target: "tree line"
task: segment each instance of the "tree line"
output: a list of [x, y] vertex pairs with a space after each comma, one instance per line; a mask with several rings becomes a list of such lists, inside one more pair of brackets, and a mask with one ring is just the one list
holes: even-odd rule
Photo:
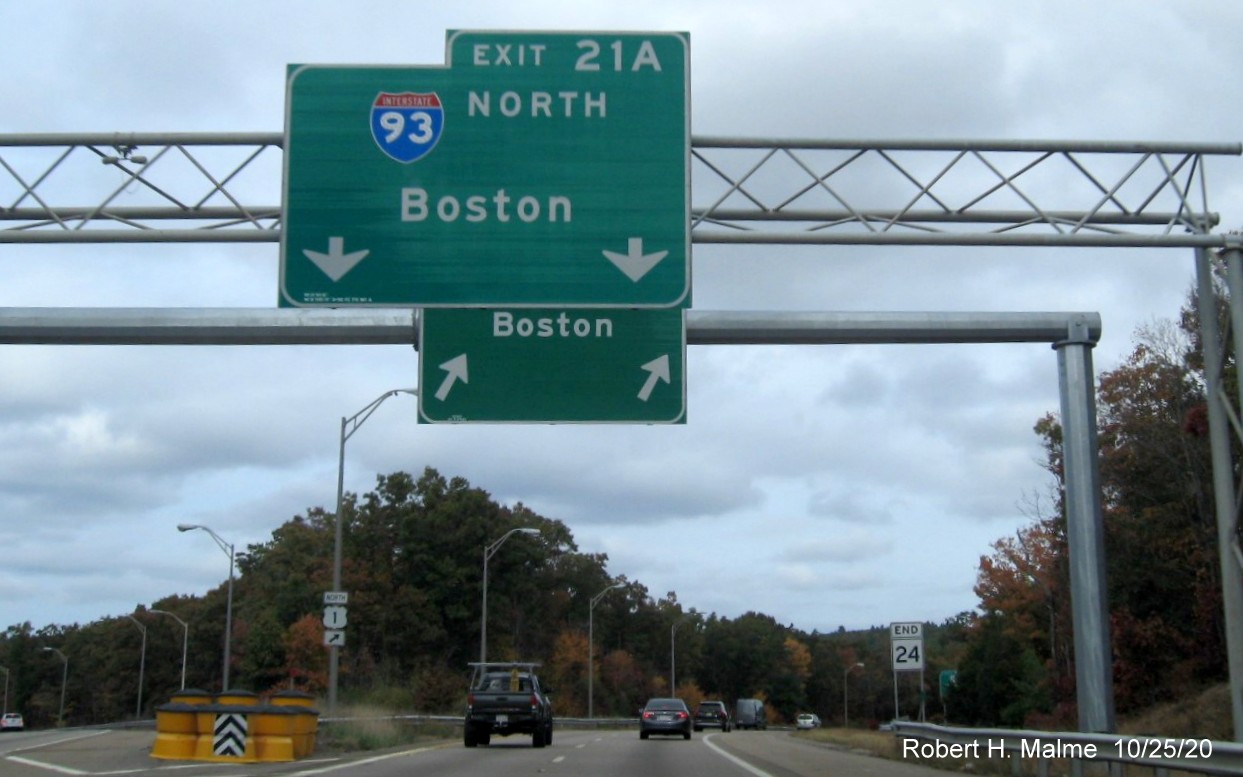
[[[976, 609], [924, 627], [926, 671], [893, 675], [887, 624], [857, 631], [807, 632], [754, 611], [731, 619], [685, 606], [672, 591], [656, 597], [639, 581], [609, 574], [606, 554], [581, 552], [566, 524], [520, 505], [501, 506], [483, 489], [429, 467], [416, 477], [403, 471], [377, 476], [374, 491], [344, 500], [342, 588], [350, 593], [348, 643], [341, 651], [340, 699], [428, 713], [460, 712], [469, 662], [479, 659], [482, 549], [512, 528], [534, 528], [536, 533], [515, 533], [488, 563], [488, 659], [540, 661], [560, 717], [587, 714], [589, 629], [594, 635], [593, 713], [628, 718], [651, 696], [674, 693], [688, 700], [763, 698], [773, 721], [791, 721], [800, 712], [815, 712], [828, 724], [868, 725], [897, 716], [972, 724], [1074, 728], [1074, 660], [1058, 417], [1049, 414], [1035, 423], [1050, 477], [1048, 493], [1031, 499], [1031, 521], [979, 559]], [[1193, 296], [1176, 322], [1158, 322], [1139, 331], [1127, 362], [1099, 377], [1097, 396], [1115, 691], [1120, 714], [1225, 678], [1225, 648], [1203, 380]], [[29, 623], [12, 625], [0, 637], [0, 666], [7, 668], [8, 709], [22, 712], [31, 727], [53, 725], [62, 715], [67, 725], [149, 717], [181, 687], [183, 638], [187, 687], [220, 690], [227, 590], [224, 584], [201, 596], [168, 596], [121, 617], [33, 630]], [[237, 555], [230, 675], [232, 687], [262, 693], [293, 688], [321, 696], [327, 687], [327, 652], [323, 645], [322, 596], [331, 586], [335, 514], [313, 507]], [[958, 672], [946, 695], [939, 680], [943, 669]], [[1227, 381], [1233, 396], [1236, 369], [1229, 359]]]
[[[468, 663], [479, 659], [482, 548], [513, 528], [534, 528], [537, 534], [515, 533], [488, 563], [488, 659], [540, 661], [546, 682], [552, 686], [558, 716], [586, 716], [588, 700], [588, 633], [594, 634], [596, 669], [592, 682], [592, 711], [600, 717], [632, 717], [649, 697], [676, 693], [693, 704], [703, 698], [764, 698], [773, 719], [791, 721], [799, 712], [814, 711], [827, 721], [847, 715], [859, 724], [889, 718], [893, 702], [887, 626], [857, 632], [807, 633], [755, 611], [730, 619], [684, 606], [673, 592], [654, 597], [641, 582], [609, 574], [606, 555], [580, 552], [568, 527], [522, 506], [498, 505], [485, 490], [427, 467], [418, 478], [402, 471], [378, 477], [374, 491], [344, 500], [342, 588], [349, 591], [348, 644], [341, 650], [340, 701], [360, 700], [412, 711], [454, 713], [463, 705]], [[34, 631], [28, 623], [9, 627], [0, 640], [0, 653], [13, 678], [9, 708], [23, 711], [30, 726], [53, 725], [59, 717], [63, 661], [46, 647], [58, 649], [69, 661], [64, 718], [69, 725], [147, 717], [181, 687], [182, 639], [189, 638], [185, 671], [188, 688], [220, 690], [227, 592], [224, 584], [202, 596], [168, 596], [125, 616]], [[327, 686], [327, 654], [323, 644], [322, 598], [331, 587], [335, 516], [319, 508], [285, 522], [265, 541], [237, 554], [230, 669], [232, 688], [264, 693], [293, 688], [322, 696]], [[919, 688], [901, 681], [900, 694], [916, 711]], [[143, 700], [138, 700], [139, 661], [143, 661]], [[957, 622], [940, 629], [959, 634], [963, 627]]]

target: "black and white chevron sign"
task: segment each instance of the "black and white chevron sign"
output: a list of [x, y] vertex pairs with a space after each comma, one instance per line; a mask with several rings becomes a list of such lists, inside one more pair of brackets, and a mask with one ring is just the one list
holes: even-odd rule
[[245, 714], [227, 713], [220, 713], [216, 717], [214, 729], [213, 754], [217, 756], [232, 757], [242, 757], [245, 753], [245, 743], [247, 731], [247, 720]]

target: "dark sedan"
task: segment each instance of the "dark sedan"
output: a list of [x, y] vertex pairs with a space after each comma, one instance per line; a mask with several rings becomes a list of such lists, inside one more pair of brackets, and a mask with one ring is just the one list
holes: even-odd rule
[[685, 739], [691, 739], [693, 722], [689, 709], [682, 699], [676, 698], [654, 698], [649, 701], [642, 711], [640, 717], [640, 739], [647, 740], [651, 734], [672, 735], [680, 735]]
[[698, 706], [695, 714], [694, 725], [694, 730], [699, 731], [708, 727], [720, 728], [723, 733], [728, 732], [731, 727], [729, 713], [724, 703], [720, 701], [703, 701]]

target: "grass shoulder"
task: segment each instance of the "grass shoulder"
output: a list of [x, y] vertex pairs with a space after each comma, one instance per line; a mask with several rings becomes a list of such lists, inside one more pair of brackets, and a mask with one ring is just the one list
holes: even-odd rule
[[370, 706], [342, 706], [332, 720], [321, 721], [316, 738], [316, 751], [323, 753], [378, 751], [401, 747], [430, 746], [460, 739], [461, 729], [445, 723], [421, 721], [395, 714], [393, 711]]
[[794, 736], [845, 750], [887, 758], [901, 759], [896, 739], [892, 733], [866, 729], [842, 728], [819, 728], [794, 732]]

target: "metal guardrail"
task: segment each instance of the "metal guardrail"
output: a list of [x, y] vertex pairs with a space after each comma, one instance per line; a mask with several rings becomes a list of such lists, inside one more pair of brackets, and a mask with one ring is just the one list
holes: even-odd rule
[[1007, 759], [1014, 775], [1023, 774], [1023, 764], [1033, 762], [1037, 776], [1048, 777], [1051, 764], [1058, 761], [1069, 762], [1072, 774], [1081, 775], [1086, 764], [1107, 764], [1111, 775], [1125, 774], [1125, 765], [1149, 767], [1157, 777], [1166, 777], [1172, 772], [1214, 775], [1243, 775], [1243, 744], [1199, 738], [982, 728], [947, 727], [933, 724], [896, 721], [892, 725], [892, 733], [901, 740], [898, 752], [903, 758], [925, 760], [944, 758], [974, 760]]
[[[583, 729], [593, 729], [609, 727], [636, 728], [639, 722], [639, 718], [587, 718], [555, 717], [555, 724], [558, 728]], [[411, 714], [407, 715], [379, 716], [374, 719], [396, 721], [417, 724], [435, 724], [458, 727], [464, 724], [464, 716], [460, 714], [454, 715]], [[354, 716], [348, 717], [321, 717], [319, 721], [321, 725], [339, 723], [347, 723], [367, 719]]]

